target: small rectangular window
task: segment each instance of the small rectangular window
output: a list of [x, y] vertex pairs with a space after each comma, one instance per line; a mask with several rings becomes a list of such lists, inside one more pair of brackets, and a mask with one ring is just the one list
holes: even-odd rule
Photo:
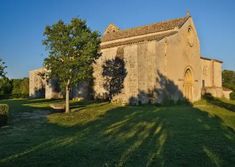
[[205, 88], [205, 80], [202, 80], [202, 88]]

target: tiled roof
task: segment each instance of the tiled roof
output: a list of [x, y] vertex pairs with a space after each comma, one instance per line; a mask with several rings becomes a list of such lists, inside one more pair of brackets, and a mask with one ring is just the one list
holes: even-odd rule
[[173, 35], [177, 33], [177, 31], [172, 31], [170, 32], [162, 33], [147, 37], [144, 37], [133, 39], [122, 41], [120, 41], [112, 43], [101, 45], [101, 49], [103, 49], [117, 46], [130, 44], [135, 43], [137, 43], [142, 42], [147, 40], [149, 41], [154, 40], [159, 41], [166, 37]]
[[102, 38], [102, 42], [110, 41], [118, 39], [126, 38], [136, 36], [143, 35], [151, 33], [159, 32], [169, 30], [171, 30], [177, 27], [180, 28], [187, 20], [190, 16], [186, 16], [186, 17], [174, 19], [166, 21], [153, 24], [149, 25], [132, 28], [124, 30], [115, 31], [115, 32], [106, 33]]

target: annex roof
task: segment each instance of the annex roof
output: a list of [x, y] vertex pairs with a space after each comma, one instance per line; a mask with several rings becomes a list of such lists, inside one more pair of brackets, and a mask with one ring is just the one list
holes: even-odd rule
[[199, 57], [204, 60], [213, 61], [211, 60], [221, 63], [223, 63], [223, 61], [217, 59], [213, 59], [205, 57], [201, 57], [203, 56]]

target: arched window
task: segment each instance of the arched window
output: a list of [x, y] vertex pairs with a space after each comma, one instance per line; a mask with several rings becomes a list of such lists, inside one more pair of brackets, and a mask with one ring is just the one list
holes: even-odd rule
[[192, 72], [190, 68], [187, 68], [186, 72], [185, 70], [184, 79], [184, 94], [185, 98], [189, 100], [190, 101], [192, 101], [193, 95], [193, 79]]
[[187, 33], [188, 43], [191, 48], [194, 44], [194, 34], [193, 30], [191, 26], [189, 26], [188, 29], [188, 35]]

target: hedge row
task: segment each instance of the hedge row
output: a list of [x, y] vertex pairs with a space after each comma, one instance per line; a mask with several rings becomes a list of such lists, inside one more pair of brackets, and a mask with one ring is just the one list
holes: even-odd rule
[[233, 100], [235, 100], [235, 92], [232, 92], [230, 95], [230, 99]]
[[3, 95], [0, 95], [0, 99], [6, 99], [19, 98], [28, 98], [29, 97], [28, 94], [7, 94]]
[[6, 125], [7, 123], [8, 118], [8, 114], [9, 108], [7, 104], [0, 104], [0, 126]]

